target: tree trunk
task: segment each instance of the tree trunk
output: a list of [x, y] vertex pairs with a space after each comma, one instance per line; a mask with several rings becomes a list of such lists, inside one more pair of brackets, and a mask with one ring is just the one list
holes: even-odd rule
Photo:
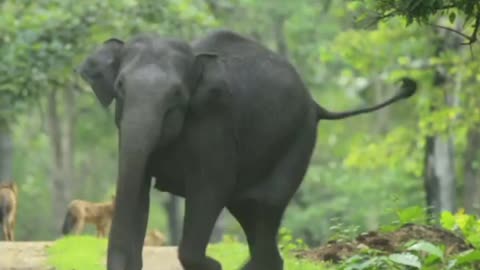
[[448, 211], [452, 212], [455, 211], [455, 194], [456, 188], [454, 164], [454, 149], [452, 139], [449, 135], [444, 136], [436, 136], [434, 143], [434, 165], [434, 172], [438, 181], [439, 192], [438, 196], [439, 200], [439, 211]]
[[[440, 192], [439, 196], [440, 202], [440, 211], [448, 211], [452, 212], [456, 211], [456, 184], [455, 161], [455, 155], [454, 136], [450, 128], [448, 128], [445, 136], [437, 136], [435, 143], [436, 151], [439, 155], [436, 155], [436, 169], [439, 180], [439, 184]], [[455, 87], [448, 90], [444, 89], [445, 104], [449, 107], [459, 107], [459, 102], [458, 94], [462, 88], [461, 79], [462, 74], [459, 73], [454, 79]], [[452, 122], [456, 121], [452, 118]]]
[[[428, 211], [427, 212], [429, 221], [438, 220], [438, 216], [441, 211], [455, 211], [456, 189], [455, 169], [454, 160], [454, 148], [451, 130], [447, 130], [444, 134], [429, 136], [426, 137], [426, 144], [424, 164], [424, 184]], [[441, 69], [442, 67], [438, 66], [435, 71], [435, 75], [433, 81], [433, 86], [443, 91], [444, 99], [440, 104], [443, 106], [454, 106], [458, 99], [457, 92], [461, 86], [458, 82], [454, 93], [450, 93], [442, 88], [448, 78]], [[436, 39], [431, 41], [435, 46], [435, 55], [438, 56], [446, 50], [458, 50], [459, 46], [458, 37], [447, 31], [439, 30]], [[435, 106], [431, 106], [430, 111], [432, 112], [436, 110]], [[440, 18], [440, 20], [446, 20], [446, 18]]]
[[[427, 209], [427, 222], [430, 222], [436, 219], [436, 213], [440, 207], [438, 197], [438, 180], [434, 172], [435, 166], [434, 161], [434, 146], [435, 136], [427, 136], [425, 145], [424, 166], [424, 173], [423, 171], [425, 196]], [[433, 109], [429, 110], [433, 112]]]
[[80, 187], [80, 183], [76, 181], [75, 177], [74, 156], [74, 145], [75, 131], [74, 129], [76, 120], [75, 105], [74, 84], [63, 91], [63, 95], [65, 108], [64, 133], [62, 137], [63, 173], [64, 172], [66, 178], [65, 181], [67, 181], [73, 185], [73, 192], [77, 192]]
[[464, 155], [464, 206], [467, 213], [471, 214], [475, 214], [479, 213], [480, 207], [480, 196], [478, 180], [480, 176], [478, 168], [478, 150], [480, 147], [480, 133], [479, 129], [475, 126], [470, 129], [467, 136], [467, 144], [466, 149]]
[[[444, 134], [426, 137], [426, 147], [424, 183], [427, 201], [427, 207], [430, 209], [427, 213], [429, 214], [428, 218], [432, 221], [432, 218], [436, 220], [442, 211], [455, 211], [456, 189], [454, 154], [454, 147], [452, 135], [450, 130], [446, 130]], [[444, 91], [444, 95], [443, 106], [453, 106], [457, 102], [456, 97], [456, 93], [451, 93]], [[438, 69], [435, 73], [433, 85], [439, 88], [443, 86], [447, 79]], [[436, 108], [432, 106], [430, 110], [432, 113]]]
[[8, 124], [5, 119], [0, 122], [0, 182], [5, 181], [10, 181], [16, 179], [12, 179], [13, 175], [12, 171], [13, 169], [13, 144], [10, 130]]
[[167, 212], [168, 217], [169, 237], [171, 245], [178, 245], [180, 240], [180, 236], [182, 229], [182, 223], [179, 212], [180, 208], [180, 198], [176, 197], [175, 195], [169, 194], [168, 199], [165, 201], [164, 206]]
[[65, 177], [64, 168], [64, 163], [62, 147], [61, 124], [58, 111], [57, 94], [57, 90], [51, 90], [47, 97], [47, 114], [48, 130], [52, 151], [53, 157], [52, 180], [52, 205], [54, 221], [53, 222], [54, 230], [60, 231], [60, 229], [68, 202], [70, 198], [68, 181], [69, 179]]

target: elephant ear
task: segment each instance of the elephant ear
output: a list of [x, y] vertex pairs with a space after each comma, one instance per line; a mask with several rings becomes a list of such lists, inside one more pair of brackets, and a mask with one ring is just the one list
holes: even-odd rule
[[207, 52], [203, 53], [200, 53], [195, 56], [194, 63], [189, 75], [189, 80], [191, 87], [191, 106], [196, 112], [206, 109], [211, 110], [218, 107], [217, 105], [224, 105], [230, 101], [230, 91], [228, 88], [227, 80], [224, 66], [220, 60], [218, 55], [214, 53]]
[[102, 46], [93, 53], [83, 62], [78, 71], [83, 79], [88, 82], [100, 103], [105, 107], [109, 106], [115, 96], [115, 92], [114, 83], [119, 71], [121, 59], [121, 54], [124, 44], [124, 42], [116, 38], [110, 38], [103, 43]]

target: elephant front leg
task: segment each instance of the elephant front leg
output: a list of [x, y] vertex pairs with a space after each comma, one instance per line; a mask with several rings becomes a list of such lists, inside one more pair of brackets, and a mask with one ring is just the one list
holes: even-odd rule
[[214, 225], [228, 198], [231, 194], [234, 183], [234, 171], [229, 164], [224, 163], [225, 167], [211, 164], [222, 164], [217, 162], [207, 163], [198, 162], [199, 170], [192, 170], [192, 172], [198, 171], [190, 177], [191, 181], [187, 181], [186, 185], [185, 208], [185, 212], [182, 238], [179, 248], [179, 259], [185, 270], [222, 270], [221, 265], [215, 260], [206, 256], [206, 250]]
[[143, 236], [144, 238], [148, 216], [149, 194], [150, 181], [146, 181], [143, 176], [139, 181], [131, 177], [131, 181], [123, 181], [120, 179], [117, 185], [117, 191], [115, 201], [115, 209], [110, 230], [108, 246], [107, 266], [108, 270], [141, 270], [142, 264]]
[[[123, 202], [119, 201], [124, 197], [117, 193], [116, 200], [116, 208], [110, 231], [109, 240], [107, 265], [109, 270], [142, 270], [142, 258], [143, 242], [148, 221], [149, 189], [148, 183], [143, 183], [137, 197], [131, 200], [127, 199]], [[129, 198], [130, 196], [125, 196]]]
[[221, 265], [215, 260], [206, 256], [206, 248], [212, 231], [216, 221], [223, 207], [223, 200], [219, 200], [218, 194], [208, 194], [208, 192], [202, 194], [202, 190], [198, 190], [198, 193], [186, 198], [185, 212], [183, 234], [179, 249], [179, 259], [185, 270], [222, 270]]
[[[107, 260], [107, 266], [108, 270], [140, 270], [142, 266], [142, 254], [143, 246], [140, 242], [145, 234], [148, 211], [150, 182], [146, 172], [148, 157], [155, 143], [156, 135], [152, 127], [157, 126], [157, 123], [140, 121], [137, 119], [145, 119], [148, 114], [141, 111], [134, 109], [132, 114], [127, 114], [122, 120], [119, 137], [119, 169], [115, 201], [115, 207], [109, 236]], [[141, 115], [136, 115], [139, 111]]]

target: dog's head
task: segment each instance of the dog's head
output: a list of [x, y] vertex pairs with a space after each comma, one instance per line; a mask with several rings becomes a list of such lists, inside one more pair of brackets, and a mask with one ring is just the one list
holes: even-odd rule
[[18, 189], [16, 183], [12, 181], [8, 182], [6, 182], [0, 183], [0, 189], [4, 188], [5, 189], [10, 189], [16, 196], [18, 193]]

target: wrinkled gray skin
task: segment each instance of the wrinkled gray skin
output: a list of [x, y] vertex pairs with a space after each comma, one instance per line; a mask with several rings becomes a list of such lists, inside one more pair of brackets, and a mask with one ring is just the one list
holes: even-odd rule
[[155, 188], [185, 197], [186, 207], [182, 240], [179, 246], [179, 260], [186, 270], [220, 270], [220, 264], [204, 254], [214, 224], [221, 210], [226, 207], [240, 223], [247, 237], [251, 257], [242, 270], [283, 270], [283, 261], [278, 251], [276, 236], [285, 208], [302, 181], [315, 145], [317, 126], [320, 119], [339, 119], [375, 110], [412, 95], [416, 87], [413, 81], [404, 78], [402, 90], [394, 97], [380, 105], [357, 111], [332, 113], [316, 104], [293, 66], [283, 58], [259, 44], [232, 32], [222, 30], [213, 32], [190, 45], [183, 41], [146, 34], [139, 35], [126, 42], [111, 38], [88, 57], [77, 71], [90, 85], [104, 107], [116, 100], [116, 122], [119, 132], [119, 170], [116, 194], [116, 209], [110, 234], [108, 250], [108, 270], [137, 270], [142, 268], [142, 250], [149, 210], [149, 190], [152, 177], [156, 178]]

